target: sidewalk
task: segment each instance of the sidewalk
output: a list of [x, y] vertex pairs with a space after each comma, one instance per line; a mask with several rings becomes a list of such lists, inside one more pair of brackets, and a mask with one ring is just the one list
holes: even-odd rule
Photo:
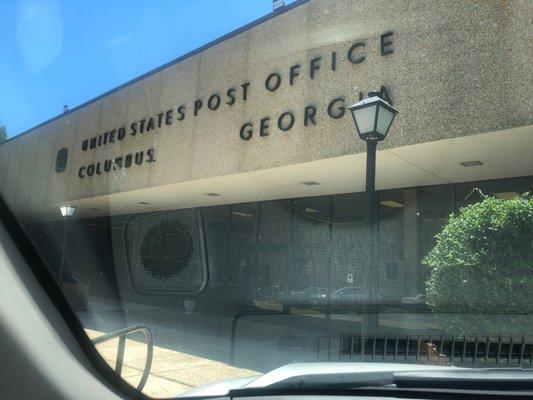
[[[172, 350], [154, 345], [154, 351], [151, 372], [146, 384], [142, 391], [150, 397], [169, 397], [178, 395], [192, 388], [224, 380], [250, 376], [259, 375], [261, 373], [247, 369], [236, 368], [224, 363]], [[133, 386], [137, 386], [142, 374], [146, 358], [146, 343], [127, 338], [122, 373], [122, 377]], [[115, 367], [118, 339], [96, 345], [97, 350], [111, 367]], [[93, 339], [104, 334], [104, 332], [86, 329], [88, 336]]]

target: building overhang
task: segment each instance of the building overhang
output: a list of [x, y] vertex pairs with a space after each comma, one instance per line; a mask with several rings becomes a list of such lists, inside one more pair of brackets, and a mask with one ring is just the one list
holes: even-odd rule
[[[74, 200], [69, 203], [78, 207], [76, 218], [82, 218], [119, 215], [249, 202], [365, 191], [365, 153], [355, 154], [280, 167], [215, 177], [107, 195]], [[533, 125], [500, 131], [467, 136], [383, 150], [378, 150], [376, 185], [377, 190], [414, 187], [533, 175], [533, 159], [530, 152], [533, 147]], [[52, 204], [23, 213], [30, 220], [60, 218], [59, 204]], [[481, 165], [466, 167], [460, 163], [467, 161], [481, 161]]]

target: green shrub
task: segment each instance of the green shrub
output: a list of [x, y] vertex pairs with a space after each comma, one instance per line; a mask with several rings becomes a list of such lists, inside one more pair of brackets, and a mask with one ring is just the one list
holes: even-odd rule
[[533, 198], [528, 193], [522, 197], [506, 200], [485, 196], [483, 201], [465, 207], [456, 215], [452, 215], [441, 233], [436, 236], [437, 244], [422, 261], [431, 268], [430, 277], [426, 284], [427, 300], [429, 307], [438, 315], [443, 329], [450, 334], [465, 335], [524, 335], [533, 333]]

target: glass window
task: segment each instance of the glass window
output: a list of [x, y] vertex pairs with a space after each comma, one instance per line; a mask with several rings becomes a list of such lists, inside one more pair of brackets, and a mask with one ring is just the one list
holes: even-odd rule
[[533, 183], [530, 176], [517, 178], [460, 183], [456, 185], [455, 192], [456, 210], [467, 205], [481, 201], [484, 196], [493, 196], [503, 200], [515, 198], [526, 193], [531, 193], [533, 190]]
[[446, 224], [450, 216], [454, 211], [454, 185], [439, 185], [420, 188], [417, 192], [417, 216], [416, 220], [418, 226], [416, 234], [417, 236], [418, 270], [416, 275], [417, 289], [417, 293], [425, 293], [425, 282], [429, 275], [430, 271], [422, 262], [423, 258], [433, 249], [436, 243], [436, 235], [440, 232]]

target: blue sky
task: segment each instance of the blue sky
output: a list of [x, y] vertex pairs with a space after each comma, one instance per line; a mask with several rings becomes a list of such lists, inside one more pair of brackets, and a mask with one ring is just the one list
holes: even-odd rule
[[6, 125], [9, 138], [61, 113], [65, 103], [72, 108], [250, 22], [272, 12], [272, 0], [89, 0], [58, 1], [54, 0], [24, 0], [18, 1], [0, 0], [0, 13], [2, 20], [0, 27], [0, 124]]

